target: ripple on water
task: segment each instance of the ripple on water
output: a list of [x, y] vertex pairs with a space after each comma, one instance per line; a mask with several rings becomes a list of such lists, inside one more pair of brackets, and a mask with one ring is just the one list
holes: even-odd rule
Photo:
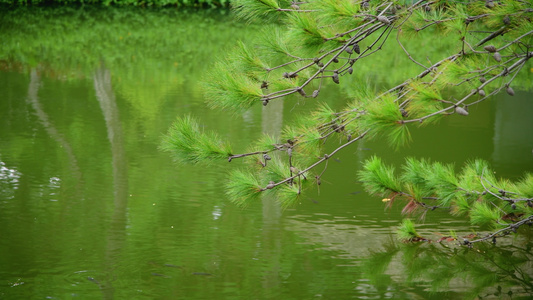
[[71, 286], [82, 287], [82, 289], [86, 291], [93, 290], [100, 290], [104, 289], [110, 285], [108, 284], [117, 280], [116, 275], [108, 273], [98, 271], [94, 270], [82, 270], [68, 273], [63, 276], [63, 280]]

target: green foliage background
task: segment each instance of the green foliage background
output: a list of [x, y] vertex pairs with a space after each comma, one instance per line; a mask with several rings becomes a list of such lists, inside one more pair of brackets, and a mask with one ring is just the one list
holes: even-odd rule
[[229, 0], [0, 0], [0, 5], [11, 5], [15, 6], [28, 5], [82, 5], [88, 4], [92, 5], [113, 6], [139, 6], [148, 7], [152, 6], [159, 7], [169, 6], [186, 7], [225, 7], [229, 6], [230, 2]]

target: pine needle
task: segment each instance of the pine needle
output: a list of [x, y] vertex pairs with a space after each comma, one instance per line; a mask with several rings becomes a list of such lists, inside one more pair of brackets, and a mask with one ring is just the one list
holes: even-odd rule
[[185, 116], [176, 120], [163, 138], [160, 149], [171, 154], [178, 162], [196, 164], [202, 162], [211, 162], [225, 159], [231, 155], [232, 151], [229, 144], [220, 140], [216, 134], [211, 132], [203, 132], [200, 128], [196, 120], [189, 116]]
[[385, 166], [382, 162], [380, 158], [373, 156], [372, 158], [366, 161], [363, 165], [363, 170], [358, 171], [358, 179], [363, 182], [364, 188], [371, 194], [384, 196], [392, 192], [398, 192], [402, 190], [397, 179], [394, 174], [394, 168]]
[[247, 206], [251, 202], [258, 199], [261, 195], [261, 188], [259, 181], [255, 173], [250, 172], [246, 172], [241, 170], [233, 170], [229, 175], [229, 179], [226, 185], [226, 194], [232, 202], [238, 206], [243, 207]]
[[494, 227], [494, 226], [500, 218], [500, 212], [495, 209], [484, 202], [475, 202], [470, 213], [471, 221], [473, 225], [487, 226]]
[[270, 22], [277, 20], [279, 12], [277, 11], [280, 7], [276, 0], [232, 0], [231, 4], [234, 9], [235, 14], [237, 18], [245, 20], [249, 22], [255, 21]]
[[413, 222], [409, 219], [404, 219], [399, 227], [397, 231], [398, 238], [400, 241], [407, 242], [419, 239], [421, 238], [419, 234], [418, 234], [416, 230]]

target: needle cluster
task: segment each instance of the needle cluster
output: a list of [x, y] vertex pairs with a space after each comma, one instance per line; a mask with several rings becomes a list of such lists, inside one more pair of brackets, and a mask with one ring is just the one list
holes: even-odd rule
[[[308, 186], [319, 186], [331, 156], [363, 139], [385, 136], [393, 147], [401, 147], [410, 141], [409, 127], [436, 123], [443, 117], [469, 117], [471, 107], [502, 91], [514, 96], [516, 89], [532, 87], [528, 64], [533, 54], [533, 1], [479, 1], [370, 1], [313, 0], [307, 1], [233, 0], [234, 9], [238, 17], [251, 21], [267, 23], [266, 30], [259, 34], [256, 44], [240, 44], [212, 69], [204, 86], [209, 107], [241, 112], [255, 105], [269, 106], [273, 101], [320, 101], [321, 91], [327, 85], [339, 85], [346, 90], [351, 90], [354, 100], [343, 108], [336, 111], [323, 103], [315, 112], [300, 117], [294, 124], [286, 126], [279, 138], [262, 135], [240, 154], [233, 153], [211, 134], [198, 132], [189, 121], [180, 119], [169, 132], [162, 148], [177, 153], [181, 161], [197, 162], [216, 159], [227, 161], [243, 160], [245, 170], [253, 180], [245, 180], [244, 173], [233, 172], [229, 177], [228, 194], [236, 204], [245, 205], [262, 194], [275, 193], [278, 201], [284, 206], [294, 204]], [[360, 175], [369, 183], [368, 188], [371, 193], [391, 192], [393, 198], [400, 196], [409, 199], [405, 212], [446, 207], [455, 214], [468, 213], [474, 224], [497, 227], [517, 209], [527, 209], [527, 201], [514, 201], [515, 197], [494, 192], [494, 186], [507, 190], [504, 181], [496, 181], [483, 163], [473, 163], [457, 178], [449, 166], [421, 161], [408, 160], [401, 178], [390, 177], [393, 172], [374, 159]], [[384, 70], [387, 86], [380, 89], [369, 83], [368, 78], [376, 68]], [[335, 144], [334, 151], [325, 152], [325, 143]], [[195, 136], [189, 139], [189, 130], [195, 131]], [[380, 53], [387, 53], [385, 59], [378, 58]], [[478, 203], [476, 196], [487, 200]], [[429, 202], [424, 199], [429, 197], [436, 199]]]

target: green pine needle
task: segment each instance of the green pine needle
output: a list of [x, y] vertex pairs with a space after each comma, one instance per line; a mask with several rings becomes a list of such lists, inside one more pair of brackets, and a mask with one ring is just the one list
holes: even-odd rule
[[301, 83], [301, 79], [300, 77], [292, 78], [282, 78], [280, 75], [279, 79], [275, 79], [271, 80], [269, 86], [269, 90], [284, 90], [291, 89], [299, 87]]
[[395, 101], [395, 97], [389, 94], [382, 97], [378, 100], [368, 103], [367, 108], [367, 115], [363, 120], [363, 125], [365, 128], [372, 129], [371, 134], [372, 137], [382, 134], [386, 135], [389, 143], [394, 147], [398, 148], [407, 143], [411, 139], [408, 127], [402, 123], [403, 117], [398, 105]]
[[274, 182], [278, 182], [290, 177], [290, 173], [289, 166], [288, 164], [283, 162], [279, 159], [272, 159], [274, 160], [269, 163], [268, 164], [266, 169], [267, 171], [265, 174], [267, 183], [268, 182], [272, 181]]
[[487, 226], [492, 227], [496, 227], [497, 222], [500, 218], [500, 212], [498, 211], [492, 206], [484, 202], [475, 202], [470, 213], [471, 221], [473, 225]]
[[160, 149], [171, 154], [178, 162], [185, 163], [190, 163], [194, 164], [202, 162], [210, 162], [227, 158], [233, 154], [229, 144], [220, 140], [218, 136], [214, 133], [203, 132], [195, 119], [189, 116], [177, 119], [163, 138]]
[[455, 174], [453, 165], [447, 165], [440, 163], [433, 163], [431, 171], [428, 178], [428, 184], [437, 196], [439, 199], [439, 205], [446, 207], [449, 206], [451, 201], [457, 196], [458, 188], [458, 182], [457, 178]]
[[451, 204], [451, 214], [455, 216], [462, 216], [467, 215], [470, 211], [471, 206], [467, 198], [463, 195], [457, 195], [453, 200]]
[[298, 150], [308, 156], [312, 157], [316, 157], [320, 156], [323, 141], [322, 136], [318, 130], [314, 129], [308, 129], [303, 135], [300, 139], [300, 143], [298, 145]]
[[417, 98], [418, 99], [426, 102], [426, 103], [431, 101], [444, 99], [443, 98], [439, 90], [435, 89], [435, 87], [422, 82], [417, 81], [413, 81], [409, 86], [411, 88], [419, 94]]
[[529, 198], [529, 199], [533, 198], [533, 174], [529, 173], [524, 176], [524, 177], [521, 181], [516, 184], [516, 189], [518, 193], [525, 198]]
[[315, 52], [323, 47], [325, 43], [325, 37], [322, 32], [317, 21], [316, 15], [312, 14], [294, 14], [289, 16], [288, 20], [291, 26], [290, 33], [292, 39], [300, 41], [302, 45], [311, 51]]
[[[431, 114], [441, 110], [442, 108], [442, 103], [438, 100], [444, 100], [440, 92], [435, 86], [431, 86], [426, 83], [416, 81], [409, 85], [412, 90], [410, 94], [408, 105], [405, 110], [409, 113], [409, 118], [413, 119], [418, 118], [424, 117]], [[424, 125], [437, 121], [442, 114], [439, 114], [425, 120]]]
[[259, 139], [255, 141], [249, 152], [262, 151], [268, 151], [274, 149], [274, 145], [278, 143], [278, 142], [276, 138], [272, 136], [267, 134], [263, 134]]
[[277, 197], [276, 198], [277, 202], [279, 202], [282, 208], [285, 209], [295, 205], [299, 201], [301, 193], [299, 189], [297, 184], [293, 184], [291, 185], [285, 184], [280, 187], [275, 191]]
[[327, 0], [323, 0], [316, 3], [317, 9], [321, 10], [322, 17], [326, 22], [330, 23], [334, 23], [338, 24], [341, 23], [346, 26], [356, 27], [362, 22], [360, 18], [354, 18], [354, 15], [360, 14], [359, 13], [361, 6], [357, 1], [349, 1]]
[[470, 161], [466, 163], [461, 172], [459, 176], [459, 186], [467, 190], [485, 190], [481, 182], [481, 176], [492, 181], [494, 179], [492, 171], [488, 168], [488, 164], [486, 161], [477, 159], [479, 160]]
[[427, 180], [428, 172], [430, 172], [431, 166], [429, 162], [425, 159], [421, 159], [419, 160], [412, 157], [406, 158], [406, 162], [403, 166], [403, 173], [401, 177], [402, 181], [417, 185], [423, 186], [427, 185]]
[[257, 21], [270, 22], [278, 18], [278, 11], [276, 10], [280, 8], [278, 1], [274, 0], [232, 0], [231, 4], [234, 9], [235, 14], [237, 18], [246, 20], [250, 22], [253, 21]]
[[226, 185], [226, 194], [232, 202], [238, 206], [243, 207], [247, 206], [251, 202], [258, 199], [261, 195], [261, 186], [257, 177], [255, 173], [247, 172], [240, 170], [233, 170], [229, 175], [229, 180]]
[[236, 61], [237, 69], [242, 70], [249, 76], [247, 77], [253, 78], [258, 81], [264, 79], [267, 75], [266, 70], [270, 68], [258, 55], [254, 49], [246, 45], [240, 40], [236, 49], [232, 54], [233, 59], [230, 60]]
[[335, 114], [335, 112], [329, 105], [325, 103], [321, 103], [318, 109], [313, 112], [312, 115], [315, 120], [322, 123], [328, 123], [330, 122], [337, 117]]
[[236, 113], [241, 112], [249, 108], [254, 104], [261, 103], [262, 93], [260, 82], [246, 75], [246, 72], [238, 69], [229, 62], [224, 62], [216, 65], [204, 85], [207, 102], [208, 106], [212, 108], [226, 108]]
[[416, 231], [414, 223], [409, 219], [404, 219], [399, 227], [397, 231], [398, 238], [400, 241], [407, 242], [411, 241], [415, 239], [419, 239], [420, 235]]
[[392, 192], [399, 192], [401, 189], [399, 182], [394, 174], [394, 168], [385, 166], [379, 157], [373, 156], [372, 158], [364, 162], [363, 169], [358, 172], [358, 179], [363, 182], [364, 188], [371, 194], [384, 196]]
[[[293, 58], [291, 54], [293, 50], [290, 45], [286, 34], [282, 30], [279, 26], [269, 26], [263, 30], [259, 39], [260, 46], [265, 54], [276, 58], [285, 59], [288, 57]], [[285, 62], [282, 59], [280, 62], [281, 63]]]

